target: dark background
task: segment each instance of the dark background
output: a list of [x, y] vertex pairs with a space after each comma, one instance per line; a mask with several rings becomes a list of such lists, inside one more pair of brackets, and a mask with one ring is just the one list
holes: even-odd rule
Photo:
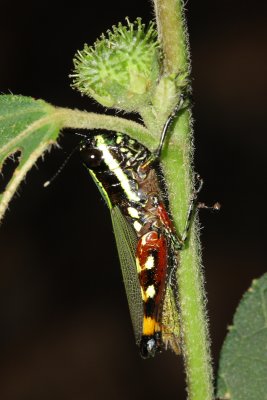
[[[0, 231], [0, 398], [7, 400], [32, 400], [141, 399], [185, 398], [182, 361], [169, 352], [147, 361], [140, 359], [134, 339], [108, 212], [96, 188], [82, 166], [78, 155], [74, 155], [62, 173], [49, 189], [43, 189], [42, 184], [53, 175], [79, 140], [70, 130], [60, 137], [60, 149], [55, 149], [29, 173], [11, 204]], [[204, 2], [192, 1], [187, 3], [187, 14], [192, 52], [195, 132], [195, 168], [206, 181], [199, 200], [209, 203], [219, 200], [223, 207], [219, 214], [201, 212], [203, 254], [214, 367], [217, 368], [219, 351], [238, 301], [253, 279], [266, 271], [266, 114], [266, 6], [264, 1], [245, 2], [240, 0], [219, 2], [208, 0]], [[102, 112], [101, 108], [71, 89], [68, 75], [72, 69], [72, 59], [75, 52], [83, 47], [84, 42], [91, 43], [103, 32], [128, 15], [131, 20], [140, 15], [147, 23], [152, 14], [149, 0], [94, 2], [76, 0], [72, 3], [56, 1], [37, 2], [26, 0], [17, 4], [5, 1], [1, 2], [0, 47], [0, 92], [27, 95], [43, 99], [55, 105], [92, 110]]]

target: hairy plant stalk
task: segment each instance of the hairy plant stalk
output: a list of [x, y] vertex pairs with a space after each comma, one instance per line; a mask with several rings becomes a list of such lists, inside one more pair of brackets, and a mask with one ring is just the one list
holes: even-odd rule
[[[177, 272], [177, 277], [179, 289], [180, 319], [182, 338], [182, 348], [185, 364], [188, 396], [189, 400], [211, 400], [213, 396], [211, 360], [207, 318], [205, 308], [205, 294], [203, 284], [203, 277], [201, 265], [199, 230], [196, 218], [190, 229], [190, 237], [184, 249], [180, 254], [180, 265]], [[186, 110], [178, 119], [176, 124], [173, 128], [171, 139], [164, 154], [163, 162], [167, 181], [169, 187], [170, 203], [176, 227], [181, 234], [186, 221], [189, 201], [194, 189], [194, 176], [192, 166], [192, 156], [193, 146], [191, 132], [191, 110]], [[165, 73], [183, 73], [186, 78], [190, 71], [187, 37], [187, 33], [184, 21], [182, 0], [154, 0], [158, 28], [163, 49]]]
[[154, 6], [159, 37], [164, 56], [164, 72], [170, 74], [180, 72], [186, 69], [188, 73], [190, 68], [189, 62], [188, 41], [188, 36], [183, 13], [183, 0], [154, 0]]
[[83, 129], [91, 130], [96, 129], [103, 129], [113, 131], [124, 132], [131, 136], [136, 137], [148, 147], [155, 145], [156, 140], [150, 132], [142, 125], [131, 120], [128, 120], [124, 118], [116, 117], [103, 114], [92, 113], [84, 111], [76, 110], [65, 108], [57, 107], [53, 116], [54, 119], [58, 120], [62, 128]]

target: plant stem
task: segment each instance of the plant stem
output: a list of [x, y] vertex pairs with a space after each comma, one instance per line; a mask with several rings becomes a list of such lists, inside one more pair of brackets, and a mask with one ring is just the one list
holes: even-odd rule
[[121, 132], [123, 132], [143, 143], [149, 148], [156, 146], [157, 140], [144, 126], [131, 120], [123, 118], [111, 116], [103, 114], [92, 113], [75, 109], [75, 110], [66, 108], [56, 107], [52, 117], [55, 120], [59, 122], [61, 128], [82, 129], [92, 130], [95, 129], [100, 129]]
[[154, 5], [160, 42], [164, 57], [164, 72], [170, 74], [180, 72], [186, 70], [189, 72], [190, 66], [189, 62], [188, 41], [188, 36], [183, 13], [183, 0], [154, 0]]
[[[190, 229], [190, 237], [185, 247], [180, 253], [180, 264], [177, 273], [179, 303], [180, 307], [180, 321], [182, 336], [182, 349], [185, 362], [188, 396], [190, 400], [210, 400], [213, 398], [212, 379], [212, 371], [210, 358], [209, 341], [205, 308], [205, 298], [201, 265], [198, 222], [195, 220]], [[190, 161], [191, 146], [190, 133], [190, 112], [186, 111], [179, 119], [175, 127], [173, 134], [173, 138], [169, 145], [164, 164], [167, 182], [170, 182], [169, 186], [170, 200], [175, 224], [179, 232], [182, 232], [186, 221], [188, 205], [193, 188], [192, 175]]]
[[[184, 249], [180, 254], [180, 263], [177, 273], [179, 303], [180, 307], [180, 321], [182, 337], [182, 349], [185, 362], [188, 396], [189, 400], [209, 400], [213, 399], [212, 374], [208, 328], [205, 307], [205, 297], [201, 264], [198, 221], [194, 220], [190, 230], [190, 237]], [[168, 183], [171, 209], [177, 230], [182, 234], [187, 216], [187, 211], [190, 198], [194, 189], [194, 176], [192, 166], [192, 160], [191, 113], [189, 109], [181, 114], [173, 128], [172, 136], [165, 152], [163, 162], [165, 174]], [[165, 74], [173, 73], [177, 74], [182, 73], [186, 77], [190, 70], [186, 29], [184, 21], [182, 0], [154, 0], [158, 28], [163, 49]]]
[[[77, 109], [71, 109], [59, 107], [56, 107], [54, 112], [51, 117], [53, 120], [58, 122], [61, 129], [69, 128], [74, 129], [80, 129], [93, 130], [95, 129], [119, 132], [123, 132], [144, 145], [152, 151], [157, 149], [158, 144], [158, 138], [154, 133], [152, 129], [148, 129], [144, 126], [132, 120], [103, 114], [99, 114], [85, 111], [81, 111]], [[146, 115], [150, 114], [148, 119], [152, 119], [152, 114], [148, 108]]]

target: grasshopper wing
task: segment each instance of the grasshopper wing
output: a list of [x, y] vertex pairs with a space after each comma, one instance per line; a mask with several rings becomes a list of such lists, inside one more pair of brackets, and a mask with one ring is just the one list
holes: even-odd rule
[[136, 340], [136, 343], [139, 344], [142, 332], [143, 312], [143, 306], [141, 294], [141, 290], [136, 265], [136, 256], [135, 256], [138, 239], [135, 230], [123, 215], [119, 207], [117, 206], [111, 209], [111, 215], [114, 232], [119, 256], [123, 278], [127, 296], [130, 312]]

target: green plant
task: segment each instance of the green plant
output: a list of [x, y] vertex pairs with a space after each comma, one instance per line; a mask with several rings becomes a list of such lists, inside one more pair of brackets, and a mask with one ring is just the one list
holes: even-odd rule
[[[189, 80], [190, 66], [188, 60], [188, 51], [187, 36], [180, 2], [155, 2], [155, 7], [159, 36], [159, 47], [153, 42], [150, 60], [153, 67], [148, 69], [152, 74], [133, 81], [133, 90], [137, 89], [135, 93], [127, 87], [127, 94], [131, 94], [130, 99], [126, 96], [125, 85], [118, 85], [115, 78], [114, 86], [110, 87], [110, 76], [108, 75], [108, 89], [101, 82], [100, 87], [101, 93], [96, 93], [97, 88], [88, 91], [94, 98], [107, 107], [116, 107], [128, 111], [136, 111], [141, 115], [145, 126], [124, 119], [52, 107], [44, 102], [18, 96], [2, 96], [0, 113], [2, 117], [1, 136], [1, 164], [11, 154], [18, 150], [22, 151], [20, 164], [1, 198], [0, 210], [3, 214], [18, 185], [39, 156], [56, 140], [60, 129], [68, 127], [74, 128], [118, 130], [129, 134], [152, 149], [156, 147], [162, 126], [183, 91], [190, 91]], [[199, 245], [197, 221], [191, 229], [191, 237], [189, 245], [181, 254], [181, 265], [178, 272], [181, 315], [181, 325], [183, 333], [183, 352], [186, 367], [189, 399], [212, 399], [212, 382], [207, 329], [203, 299], [203, 285], [200, 267]], [[180, 232], [184, 224], [188, 202], [194, 186], [191, 162], [191, 119], [189, 105], [179, 117], [173, 129], [172, 135], [168, 147], [164, 149], [164, 157], [163, 162], [171, 196], [170, 200], [176, 226]], [[98, 42], [100, 49], [111, 49], [113, 36], [107, 43]], [[79, 71], [76, 86], [81, 88], [81, 71]], [[86, 60], [86, 52], [79, 57]], [[134, 27], [131, 24], [127, 26], [133, 31]], [[156, 54], [162, 50], [162, 57]], [[141, 23], [139, 23], [140, 29], [144, 33]], [[220, 389], [221, 396], [226, 392]], [[127, 32], [121, 25], [120, 30]], [[154, 40], [154, 34], [150, 34]]]

